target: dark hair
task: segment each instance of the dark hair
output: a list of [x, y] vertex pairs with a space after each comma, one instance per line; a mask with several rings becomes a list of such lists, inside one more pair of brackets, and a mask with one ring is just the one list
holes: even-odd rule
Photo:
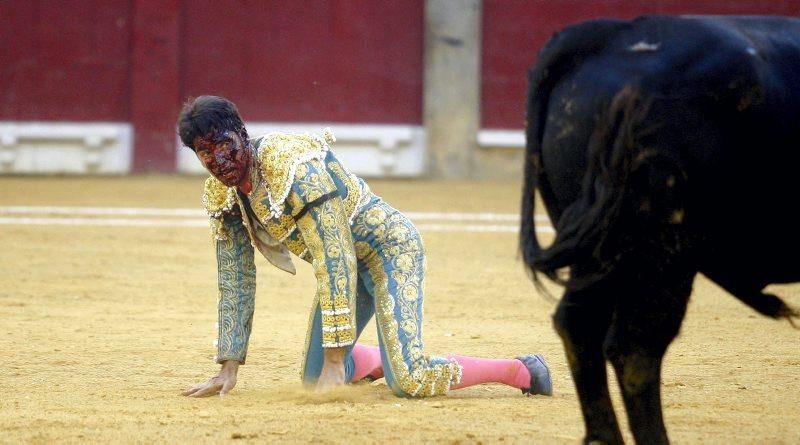
[[178, 118], [178, 130], [182, 143], [193, 150], [195, 149], [192, 144], [196, 137], [204, 137], [215, 131], [233, 131], [239, 134], [243, 141], [248, 141], [247, 132], [235, 104], [224, 97], [204, 95], [194, 99], [190, 99], [183, 105]]

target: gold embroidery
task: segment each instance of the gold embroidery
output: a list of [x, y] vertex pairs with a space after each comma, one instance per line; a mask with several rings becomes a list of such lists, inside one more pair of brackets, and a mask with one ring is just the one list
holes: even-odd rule
[[265, 181], [261, 180], [260, 172], [258, 184], [252, 191], [249, 196], [251, 207], [264, 228], [275, 240], [282, 242], [292, 235], [296, 228], [295, 222], [291, 215], [287, 213], [282, 214], [276, 218], [272, 216], [269, 207], [268, 193]]
[[282, 242], [288, 238], [293, 233], [296, 228], [295, 220], [290, 216], [292, 215], [284, 214], [277, 218], [262, 220], [262, 224], [270, 235], [275, 239]]
[[202, 199], [203, 206], [209, 216], [220, 218], [225, 213], [230, 211], [236, 203], [236, 193], [234, 188], [227, 187], [223, 183], [212, 176], [211, 176], [204, 182], [204, 193]]
[[334, 183], [318, 161], [310, 161], [305, 176], [296, 175], [295, 182], [287, 200], [293, 211], [299, 212], [306, 207], [307, 212], [296, 222], [310, 255], [317, 280], [317, 299], [321, 313], [323, 347], [347, 346], [355, 342], [355, 292], [357, 279], [356, 270], [356, 258], [350, 229], [341, 199], [337, 196], [312, 207], [307, 207], [308, 203], [336, 189]]
[[328, 147], [326, 141], [316, 135], [282, 133], [271, 133], [263, 137], [257, 150], [258, 164], [262, 171], [267, 184], [267, 192], [271, 215], [275, 217], [283, 213], [284, 202], [288, 195], [295, 177], [296, 170], [302, 163], [314, 160], [322, 160]]
[[204, 183], [204, 192], [202, 198], [202, 203], [206, 213], [210, 216], [211, 231], [213, 238], [217, 240], [224, 240], [228, 239], [228, 234], [221, 219], [227, 214], [231, 212], [237, 203], [237, 198], [235, 188], [229, 188], [211, 175]]
[[370, 253], [375, 253], [370, 247], [368, 243], [361, 241], [356, 241], [355, 244], [355, 251], [358, 259], [366, 259]]
[[303, 253], [307, 251], [306, 245], [301, 238], [295, 238], [293, 233], [293, 235], [285, 239], [284, 243], [289, 251], [293, 253], [302, 259], [307, 260], [306, 258], [303, 258]]
[[357, 212], [362, 208], [370, 194], [370, 190], [366, 184], [350, 172], [334, 158], [327, 160], [326, 166], [344, 185], [347, 190], [347, 194], [343, 201], [345, 209], [348, 215], [348, 219], [351, 224]]
[[219, 294], [218, 301], [218, 329], [216, 362], [220, 363], [226, 360], [237, 360], [244, 363], [246, 358], [249, 338], [251, 332], [256, 284], [256, 271], [254, 261], [254, 251], [250, 244], [249, 236], [240, 221], [229, 220], [225, 222], [228, 226], [229, 238], [216, 243]]
[[[402, 391], [411, 396], [428, 396], [446, 393], [452, 385], [461, 380], [461, 367], [455, 362], [435, 363], [424, 355], [418, 316], [420, 309], [424, 270], [424, 258], [418, 234], [408, 220], [398, 212], [389, 215], [383, 207], [375, 206], [356, 218], [353, 231], [361, 236], [374, 234], [376, 228], [383, 227], [387, 236], [376, 238], [384, 255], [393, 258], [391, 276], [397, 285], [393, 294], [390, 290], [389, 279], [382, 256], [366, 242], [360, 241], [355, 243], [357, 257], [366, 264], [373, 281], [376, 300], [376, 312], [381, 340], [386, 348], [390, 369]], [[399, 339], [400, 331], [408, 339], [404, 356], [402, 343]], [[394, 314], [399, 311], [399, 318]]]
[[[336, 139], [329, 133], [323, 140], [320, 136], [283, 133], [272, 133], [254, 140], [257, 167], [253, 173], [253, 190], [248, 196], [250, 205], [257, 218], [269, 235], [276, 240], [283, 242], [290, 251], [307, 260], [309, 256], [302, 239], [297, 233], [297, 226], [291, 213], [296, 213], [303, 207], [303, 203], [290, 201], [290, 191], [296, 178], [303, 178], [302, 191], [304, 198], [310, 201], [323, 195], [337, 190], [337, 184], [330, 178], [333, 174], [346, 189], [339, 192], [344, 196], [343, 203], [349, 224], [356, 212], [373, 196], [364, 182], [344, 168], [332, 154], [328, 155], [328, 144]], [[236, 201], [235, 188], [228, 188], [212, 177], [207, 181], [205, 202], [210, 203], [206, 207], [211, 214], [227, 211]], [[216, 238], [226, 239], [224, 227], [219, 221], [211, 219], [212, 230]], [[327, 219], [324, 224], [331, 224]], [[309, 174], [310, 165], [313, 171]], [[329, 160], [324, 164], [323, 159]]]

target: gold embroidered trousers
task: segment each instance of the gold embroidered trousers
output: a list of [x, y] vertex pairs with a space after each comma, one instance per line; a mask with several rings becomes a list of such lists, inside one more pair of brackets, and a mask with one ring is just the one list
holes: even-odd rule
[[[396, 395], [411, 397], [420, 397], [443, 394], [460, 379], [461, 369], [459, 365], [446, 359], [425, 356], [423, 349], [422, 331], [425, 260], [423, 244], [418, 231], [406, 217], [376, 196], [354, 217], [351, 228], [357, 261], [357, 289], [355, 297], [356, 339], [369, 321], [375, 315], [384, 374], [388, 385]], [[320, 306], [314, 304], [307, 339], [302, 377], [305, 384], [314, 385], [321, 371], [323, 362], [322, 338], [324, 334]], [[348, 350], [346, 361], [347, 382], [351, 379], [354, 371], [353, 360]]]

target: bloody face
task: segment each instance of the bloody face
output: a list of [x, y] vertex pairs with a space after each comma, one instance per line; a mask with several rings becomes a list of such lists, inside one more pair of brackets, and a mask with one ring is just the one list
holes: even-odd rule
[[203, 137], [196, 137], [193, 142], [196, 155], [204, 167], [215, 177], [227, 186], [231, 187], [244, 184], [249, 178], [252, 159], [252, 153], [246, 141], [243, 141], [240, 135], [233, 131], [214, 131]]

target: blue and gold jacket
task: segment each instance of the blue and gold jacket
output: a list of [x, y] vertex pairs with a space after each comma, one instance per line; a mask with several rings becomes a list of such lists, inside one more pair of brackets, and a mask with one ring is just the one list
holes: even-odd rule
[[254, 248], [259, 250], [273, 265], [290, 273], [296, 273], [288, 252], [312, 264], [317, 281], [317, 297], [322, 315], [323, 347], [337, 347], [351, 345], [355, 339], [356, 258], [350, 227], [353, 217], [374, 197], [365, 182], [347, 170], [338, 160], [328, 145], [335, 140], [327, 128], [323, 136], [282, 133], [271, 133], [251, 141], [256, 167], [252, 172], [253, 191], [247, 195], [226, 186], [212, 176], [206, 179], [203, 204], [210, 217], [212, 233], [216, 243], [219, 295], [218, 332], [216, 361], [237, 360], [244, 363], [251, 329], [255, 294], [255, 279]]

